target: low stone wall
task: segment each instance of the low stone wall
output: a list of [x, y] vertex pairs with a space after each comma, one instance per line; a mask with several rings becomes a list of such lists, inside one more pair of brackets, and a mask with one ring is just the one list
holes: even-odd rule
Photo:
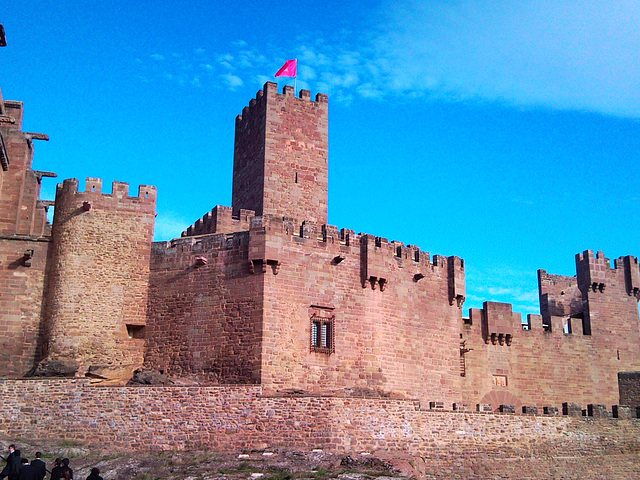
[[423, 411], [416, 401], [363, 398], [311, 397], [266, 397], [259, 386], [182, 387], [95, 387], [86, 380], [56, 380], [0, 380], [0, 436], [11, 439], [78, 442], [118, 451], [195, 449], [240, 450], [285, 448], [297, 450], [319, 448], [345, 453], [369, 451], [401, 451], [411, 455], [439, 458], [491, 456], [514, 457], [596, 455], [640, 452], [640, 419], [631, 419], [558, 417]]

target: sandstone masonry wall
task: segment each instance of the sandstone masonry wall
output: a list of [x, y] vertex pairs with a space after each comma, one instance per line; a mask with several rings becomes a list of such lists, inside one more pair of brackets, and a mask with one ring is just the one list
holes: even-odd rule
[[67, 180], [58, 187], [54, 220], [50, 283], [46, 320], [48, 349], [46, 358], [41, 366], [47, 372], [47, 365], [57, 362], [76, 375], [91, 374], [126, 382], [134, 370], [143, 364], [144, 340], [136, 337], [146, 323], [147, 312], [150, 252], [155, 219], [156, 188], [141, 185], [137, 197], [129, 197], [129, 185], [114, 181], [112, 194], [102, 194], [102, 180], [89, 177], [85, 192], [79, 192], [77, 179]]
[[48, 234], [46, 220], [46, 206], [39, 202], [40, 187], [42, 175], [51, 176], [56, 175], [46, 172], [37, 172], [32, 169], [33, 153], [33, 139], [48, 139], [47, 135], [22, 132], [23, 102], [4, 101], [6, 115], [0, 118], [0, 133], [9, 162], [7, 170], [2, 174], [2, 187], [0, 191], [0, 235], [15, 235], [38, 236]]
[[23, 238], [0, 238], [0, 319], [0, 349], [3, 359], [0, 363], [0, 377], [19, 377], [28, 374], [42, 355], [43, 339], [42, 319], [44, 306], [43, 302], [46, 279], [45, 279], [50, 242], [46, 239], [39, 241]]
[[[416, 248], [368, 235], [357, 235], [345, 229], [339, 233], [336, 227], [307, 222], [301, 227], [274, 217], [255, 217], [252, 223], [249, 259], [255, 266], [255, 274], [265, 277], [262, 384], [266, 392], [299, 389], [315, 392], [342, 390], [413, 397], [424, 401], [459, 402], [458, 323], [462, 309], [450, 296], [450, 287], [456, 275], [464, 277], [464, 270], [459, 261], [455, 269], [448, 266], [457, 259], [437, 256], [431, 260], [429, 254]], [[329, 349], [314, 348], [311, 342], [313, 320], [332, 323]]]
[[640, 372], [620, 372], [618, 375], [620, 399], [620, 402], [626, 405], [635, 406], [640, 409]]
[[317, 94], [315, 101], [311, 101], [309, 90], [301, 90], [299, 98], [295, 97], [293, 87], [285, 86], [282, 94], [277, 93], [277, 83], [267, 82], [264, 87], [236, 119], [236, 132], [234, 154], [234, 173], [232, 201], [234, 214], [238, 215], [241, 209], [253, 210], [256, 215], [271, 215], [291, 217], [301, 221], [308, 220], [322, 224], [327, 223], [328, 207], [328, 96]]
[[382, 399], [322, 397], [266, 397], [259, 386], [212, 387], [93, 387], [86, 380], [0, 381], [3, 414], [0, 418], [0, 435], [8, 438], [41, 441], [50, 439], [76, 441], [118, 451], [196, 449], [244, 450], [324, 448], [335, 452], [400, 451], [412, 455], [466, 462], [488, 455], [499, 459], [559, 456], [613, 454], [638, 450], [639, 420], [504, 415], [423, 411], [417, 401]]
[[50, 227], [46, 220], [47, 203], [38, 201], [42, 176], [56, 176], [51, 173], [34, 171], [32, 167], [33, 153], [33, 139], [47, 139], [47, 135], [22, 132], [23, 106], [21, 102], [3, 101], [0, 93], [0, 216], [0, 349], [3, 353], [3, 360], [0, 364], [0, 375], [7, 377], [17, 377], [28, 374], [42, 355], [43, 337], [42, 322], [47, 266], [50, 244]]
[[149, 311], [145, 365], [168, 374], [194, 374], [202, 376], [202, 380], [223, 383], [258, 383], [260, 379], [260, 365], [262, 326], [262, 278], [250, 274], [248, 258], [249, 232], [233, 234], [222, 234], [183, 238], [154, 244], [151, 259]]
[[[589, 404], [616, 404], [621, 402], [618, 390], [618, 371], [640, 371], [640, 336], [632, 332], [637, 328], [637, 319], [634, 325], [630, 317], [607, 317], [608, 325], [607, 332], [594, 328], [591, 335], [583, 335], [580, 324], [569, 333], [564, 333], [563, 323], [568, 317], [549, 317], [554, 327], [550, 330], [542, 325], [542, 316], [530, 315], [530, 330], [523, 330], [519, 314], [512, 313], [510, 329], [513, 333], [511, 341], [495, 342], [483, 335], [482, 325], [488, 315], [487, 308], [493, 304], [486, 301], [484, 309], [471, 309], [470, 322], [463, 326], [461, 360], [465, 373], [462, 384], [466, 402], [473, 407], [477, 403], [488, 403], [495, 411], [501, 404], [514, 405], [519, 413], [523, 406], [536, 406], [541, 413], [544, 406], [561, 407], [564, 402], [576, 403], [585, 408]], [[512, 307], [508, 304], [498, 304], [507, 307], [510, 313]], [[623, 335], [615, 335], [619, 331], [627, 332]], [[620, 291], [612, 294], [619, 297]]]

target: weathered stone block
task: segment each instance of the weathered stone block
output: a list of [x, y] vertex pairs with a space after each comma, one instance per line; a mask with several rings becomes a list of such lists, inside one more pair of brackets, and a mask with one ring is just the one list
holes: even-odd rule
[[563, 415], [570, 416], [574, 416], [578, 417], [583, 416], [583, 412], [582, 407], [580, 404], [568, 402], [562, 403]]
[[509, 405], [503, 404], [499, 406], [499, 411], [502, 413], [511, 413], [511, 414], [515, 413], [515, 406], [513, 405]]

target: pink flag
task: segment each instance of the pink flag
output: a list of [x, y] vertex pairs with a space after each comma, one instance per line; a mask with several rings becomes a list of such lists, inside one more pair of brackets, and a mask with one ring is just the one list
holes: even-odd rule
[[297, 58], [292, 60], [287, 60], [283, 66], [279, 69], [275, 75], [275, 77], [283, 76], [286, 77], [297, 77]]

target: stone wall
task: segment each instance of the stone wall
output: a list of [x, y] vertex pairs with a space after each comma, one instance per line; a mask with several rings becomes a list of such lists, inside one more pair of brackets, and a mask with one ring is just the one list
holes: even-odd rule
[[618, 375], [620, 402], [624, 404], [640, 408], [640, 372], [620, 372]]
[[640, 345], [637, 335], [620, 336], [611, 333], [635, 328], [629, 319], [607, 317], [607, 333], [596, 323], [592, 335], [585, 335], [579, 330], [563, 334], [562, 317], [550, 317], [554, 327], [550, 330], [544, 327], [541, 316], [530, 315], [530, 330], [522, 330], [520, 315], [514, 313], [511, 319], [513, 335], [510, 342], [493, 341], [483, 335], [482, 324], [484, 317], [492, 315], [487, 309], [492, 303], [487, 302], [484, 309], [472, 309], [470, 319], [462, 328], [464, 343], [461, 347], [461, 362], [465, 372], [462, 385], [465, 401], [473, 405], [477, 403], [489, 403], [495, 411], [501, 404], [515, 405], [520, 413], [522, 406], [536, 406], [541, 411], [544, 406], [553, 406], [558, 408], [565, 402], [577, 403], [584, 408], [589, 404], [609, 404], [625, 403], [619, 398], [618, 385], [618, 371], [640, 371]]
[[42, 176], [56, 176], [51, 173], [33, 171], [33, 139], [47, 139], [47, 135], [22, 132], [22, 122], [24, 110], [22, 102], [8, 101], [4, 102], [0, 93], [0, 143], [1, 171], [0, 182], [0, 350], [4, 358], [0, 364], [0, 376], [17, 377], [28, 374], [42, 355], [43, 343], [42, 321], [47, 269], [50, 246], [50, 227], [46, 220], [47, 202], [38, 201]]
[[198, 375], [205, 381], [218, 383], [258, 383], [260, 379], [260, 350], [262, 331], [262, 302], [263, 294], [262, 277], [252, 275], [249, 270], [248, 254], [249, 233], [221, 234], [186, 238], [152, 244], [151, 269], [145, 366], [172, 375]]
[[0, 362], [0, 377], [19, 377], [28, 374], [42, 355], [43, 339], [42, 319], [44, 306], [45, 277], [50, 243], [45, 237], [38, 242], [34, 239], [5, 237], [0, 239], [0, 350], [2, 354], [2, 362]]
[[259, 449], [306, 449], [321, 448], [337, 452], [399, 451], [412, 455], [441, 459], [450, 458], [466, 461], [488, 455], [504, 459], [533, 457], [611, 454], [639, 452], [640, 422], [636, 419], [630, 420], [440, 412], [423, 411], [417, 401], [362, 398], [263, 396], [259, 386], [189, 387], [95, 387], [84, 380], [0, 381], [0, 396], [3, 400], [3, 414], [0, 418], [0, 435], [6, 438], [38, 441], [59, 440], [83, 443], [117, 451], [212, 449], [232, 451]]
[[[281, 219], [264, 217], [260, 226], [256, 217], [251, 233], [253, 243], [249, 253], [250, 261], [263, 266], [262, 270], [255, 268], [256, 275], [265, 277], [262, 386], [269, 391], [300, 389], [317, 393], [344, 389], [418, 398], [425, 402], [434, 401], [451, 402], [460, 401], [458, 362], [458, 322], [462, 309], [450, 299], [449, 290], [452, 274], [447, 263], [455, 260], [437, 256], [431, 259], [429, 254], [416, 248], [368, 235], [356, 235], [347, 229], [339, 232], [336, 227], [305, 222], [302, 228]], [[312, 325], [314, 321], [332, 323], [330, 344], [325, 347], [312, 345]], [[464, 277], [463, 269], [458, 272]]]
[[0, 235], [40, 236], [48, 234], [46, 220], [46, 206], [39, 202], [40, 187], [42, 176], [56, 176], [47, 172], [37, 172], [32, 169], [32, 164], [34, 152], [33, 139], [48, 139], [47, 135], [22, 132], [22, 122], [24, 110], [22, 102], [4, 101], [6, 116], [0, 118], [0, 129], [9, 163], [7, 171], [3, 173], [0, 192]]

